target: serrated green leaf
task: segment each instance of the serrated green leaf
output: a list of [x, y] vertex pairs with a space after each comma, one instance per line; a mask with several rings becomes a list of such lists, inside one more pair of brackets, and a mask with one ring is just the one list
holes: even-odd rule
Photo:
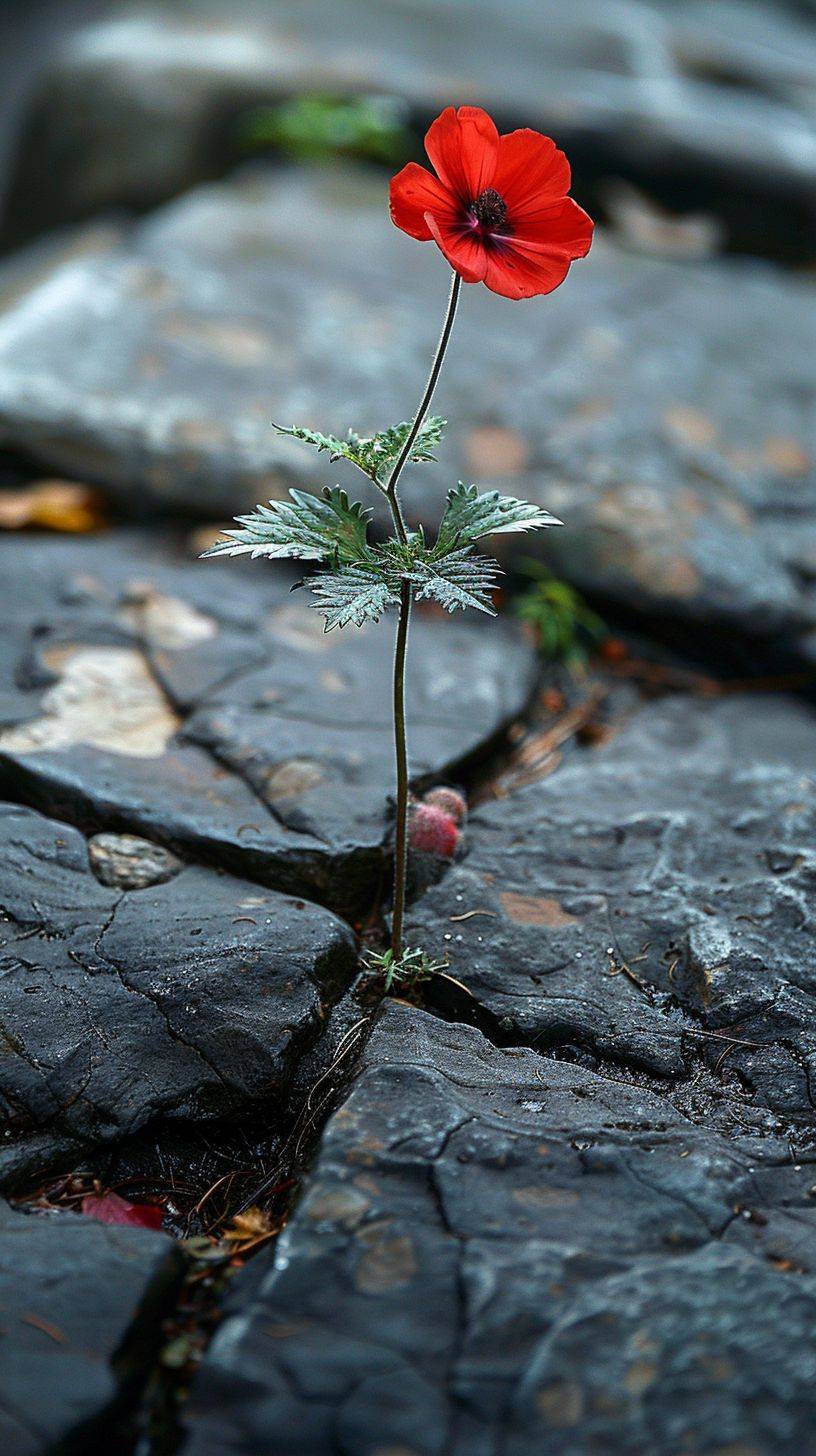
[[496, 577], [500, 569], [493, 559], [472, 553], [469, 548], [463, 548], [436, 559], [417, 560], [412, 570], [404, 574], [414, 583], [417, 598], [434, 598], [449, 612], [459, 609], [473, 608], [495, 616], [491, 595], [496, 586]]
[[351, 431], [345, 440], [303, 427], [297, 426], [286, 427], [275, 424], [274, 428], [278, 433], [298, 440], [311, 445], [316, 448], [318, 452], [328, 452], [332, 460], [343, 458], [352, 458], [352, 453], [356, 447], [357, 438]]
[[206, 557], [247, 554], [254, 558], [261, 556], [324, 560], [335, 560], [342, 564], [365, 560], [369, 554], [366, 536], [371, 512], [358, 503], [350, 503], [345, 491], [333, 486], [317, 496], [294, 490], [289, 491], [291, 501], [270, 501], [267, 506], [259, 505], [254, 513], [236, 518], [241, 529], [226, 531], [226, 539], [216, 543], [202, 554]]
[[[345, 458], [378, 484], [383, 485], [405, 442], [411, 427], [411, 422], [401, 422], [369, 437], [361, 437], [351, 431], [345, 439], [297, 426], [287, 427], [275, 426], [278, 432], [312, 445], [320, 452], [328, 451], [333, 460]], [[413, 463], [436, 459], [431, 451], [439, 444], [447, 421], [438, 416], [429, 416], [422, 424], [412, 447], [409, 458]]]
[[486, 535], [515, 531], [525, 531], [563, 524], [558, 519], [539, 506], [495, 491], [479, 494], [476, 486], [460, 483], [448, 493], [446, 509], [441, 523], [436, 547], [443, 551], [474, 541]]
[[309, 579], [306, 583], [318, 600], [312, 605], [325, 616], [325, 632], [352, 624], [361, 626], [367, 621], [377, 621], [388, 607], [399, 602], [399, 594], [392, 582], [374, 568], [349, 566], [337, 572], [321, 573]]
[[[382, 484], [386, 482], [389, 473], [401, 451], [412, 427], [412, 422], [404, 421], [358, 442], [358, 463], [365, 472]], [[429, 416], [423, 422], [412, 445], [408, 459], [412, 462], [424, 462], [436, 459], [433, 451], [440, 443], [447, 422], [440, 416]]]

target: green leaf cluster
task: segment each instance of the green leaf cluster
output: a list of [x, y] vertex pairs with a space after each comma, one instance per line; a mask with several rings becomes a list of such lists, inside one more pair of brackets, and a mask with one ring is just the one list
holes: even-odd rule
[[[403, 541], [369, 542], [368, 529], [372, 512], [350, 499], [340, 487], [325, 488], [319, 496], [292, 489], [288, 500], [272, 501], [237, 519], [237, 525], [203, 554], [208, 557], [242, 555], [320, 560], [325, 568], [305, 581], [315, 598], [314, 606], [325, 615], [325, 631], [377, 620], [387, 608], [400, 602], [403, 583], [409, 583], [416, 598], [434, 600], [446, 611], [471, 608], [493, 615], [492, 596], [500, 569], [496, 561], [473, 550], [476, 542], [485, 536], [503, 532], [538, 529], [560, 523], [540, 506], [492, 491], [480, 494], [475, 486], [459, 483], [447, 496], [446, 507], [435, 542], [429, 546], [421, 529]], [[411, 424], [402, 422], [368, 438], [350, 433], [345, 440], [296, 426], [280, 431], [336, 458], [348, 459], [384, 492], [391, 469], [405, 443]], [[435, 415], [425, 420], [412, 447], [410, 460], [427, 461], [442, 437], [445, 421]]]
[[315, 605], [325, 616], [326, 630], [378, 619], [389, 606], [399, 604], [402, 581], [410, 582], [418, 599], [434, 599], [447, 611], [471, 607], [492, 614], [491, 598], [499, 568], [496, 562], [474, 552], [467, 536], [446, 532], [429, 548], [421, 531], [412, 534], [407, 542], [370, 543], [366, 537], [370, 513], [358, 503], [350, 503], [345, 492], [333, 486], [317, 497], [292, 489], [289, 501], [274, 501], [239, 519], [239, 526], [203, 553], [206, 557], [242, 555], [321, 560], [330, 568], [310, 577], [306, 583], [316, 598]]
[[316, 598], [315, 606], [324, 614], [327, 631], [350, 624], [361, 625], [367, 620], [377, 620], [388, 607], [399, 604], [402, 582], [410, 583], [417, 599], [434, 599], [447, 611], [471, 607], [493, 615], [491, 599], [499, 569], [496, 562], [472, 551], [469, 546], [447, 551], [438, 546], [428, 547], [421, 531], [411, 535], [405, 545], [393, 539], [384, 543], [367, 544], [355, 561], [342, 565], [334, 563], [331, 570], [311, 576], [306, 583]]
[[400, 957], [396, 957], [391, 949], [381, 953], [370, 950], [364, 954], [363, 962], [366, 968], [383, 977], [385, 994], [389, 994], [395, 986], [413, 986], [429, 979], [433, 976], [445, 971], [448, 965], [447, 959], [435, 960], [425, 952], [417, 948], [405, 948]]

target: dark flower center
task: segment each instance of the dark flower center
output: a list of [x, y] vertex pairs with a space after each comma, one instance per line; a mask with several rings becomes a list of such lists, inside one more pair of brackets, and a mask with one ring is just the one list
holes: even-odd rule
[[505, 200], [495, 189], [487, 188], [471, 204], [471, 212], [478, 225], [486, 231], [493, 231], [500, 230], [506, 222], [508, 208]]

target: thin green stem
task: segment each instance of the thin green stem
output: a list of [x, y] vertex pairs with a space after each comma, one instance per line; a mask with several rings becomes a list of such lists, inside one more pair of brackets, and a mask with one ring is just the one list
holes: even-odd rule
[[461, 277], [453, 271], [446, 315], [427, 382], [410, 429], [392, 469], [385, 487], [391, 508], [398, 537], [404, 545], [407, 540], [407, 532], [396, 488], [403, 469], [407, 461], [428, 409], [439, 377], [455, 319], [461, 286]]
[[393, 710], [397, 787], [394, 883], [391, 945], [396, 961], [401, 957], [403, 949], [403, 932], [407, 878], [408, 795], [409, 789], [405, 705], [405, 668], [412, 600], [411, 583], [402, 581], [400, 591], [400, 608], [395, 647], [393, 687]]
[[[394, 882], [391, 947], [396, 961], [401, 958], [403, 951], [403, 934], [407, 876], [408, 834], [408, 802], [409, 790], [405, 698], [405, 669], [412, 600], [411, 583], [402, 581], [400, 596], [400, 608], [395, 647], [393, 687], [393, 712], [397, 785]], [[398, 481], [429, 407], [439, 376], [454, 323], [462, 280], [454, 271], [445, 319], [426, 385], [407, 437], [391, 472], [385, 489], [398, 538], [402, 544], [407, 544], [408, 534], [397, 490]]]

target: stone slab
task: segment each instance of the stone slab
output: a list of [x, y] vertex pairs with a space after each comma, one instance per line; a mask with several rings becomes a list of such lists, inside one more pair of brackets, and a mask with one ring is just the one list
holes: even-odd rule
[[167, 1119], [211, 1120], [283, 1105], [297, 1060], [318, 1038], [326, 1010], [352, 975], [357, 959], [351, 931], [327, 911], [210, 869], [186, 866], [168, 881], [128, 891], [103, 884], [94, 875], [85, 838], [79, 831], [26, 808], [4, 804], [0, 810], [0, 906], [0, 1029], [4, 1050], [0, 1065], [0, 1094], [4, 1115], [0, 1173], [5, 1182], [27, 1180], [58, 1163], [70, 1168], [90, 1150]]
[[161, 1338], [161, 1318], [179, 1280], [183, 1265], [168, 1236], [139, 1229], [107, 1226], [71, 1213], [52, 1217], [18, 1213], [4, 1204], [0, 1205], [0, 1425], [4, 1449], [15, 1456], [48, 1456], [56, 1450], [76, 1452], [104, 1439], [105, 1422], [119, 1409], [134, 1383], [144, 1379]]
[[631, 1065], [681, 1084], [694, 1064], [722, 1068], [747, 1095], [709, 1114], [729, 1126], [774, 1117], [779, 1127], [798, 1127], [809, 1142], [813, 1111], [810, 1080], [815, 1058], [812, 915], [814, 799], [812, 708], [782, 699], [745, 696], [711, 702], [677, 697], [636, 713], [608, 746], [574, 755], [553, 777], [478, 810], [470, 820], [468, 857], [416, 904], [407, 934], [433, 954], [447, 952], [452, 975], [464, 982], [504, 1037], [547, 1049], [567, 1048], [570, 1055]]
[[[732, 1449], [777, 1456], [791, 1448], [813, 1451], [814, 1357], [808, 1332], [816, 1310], [816, 1211], [810, 1191], [813, 1170], [792, 1164], [785, 1138], [730, 1138], [676, 1111], [666, 1098], [629, 1075], [597, 1072], [522, 1049], [493, 1048], [475, 1029], [445, 1024], [414, 1009], [391, 1004], [375, 1031], [352, 1089], [329, 1124], [306, 1192], [276, 1251], [239, 1279], [188, 1406], [188, 1456], [236, 1456], [255, 1451], [292, 1456], [374, 1456], [387, 1451], [432, 1456], [650, 1451], [659, 1456]], [[793, 1261], [789, 1227], [797, 1228]]]
[[[0, 776], [8, 793], [94, 831], [135, 834], [278, 888], [356, 914], [370, 907], [386, 874], [394, 776], [390, 700], [393, 618], [365, 631], [325, 632], [305, 593], [289, 595], [296, 577], [281, 564], [192, 562], [147, 537], [127, 536], [58, 542], [32, 537], [0, 540], [9, 614], [0, 697]], [[485, 748], [526, 706], [538, 676], [535, 655], [509, 623], [473, 624], [417, 613], [409, 657], [409, 736], [412, 772], [417, 779], [445, 777]]]

